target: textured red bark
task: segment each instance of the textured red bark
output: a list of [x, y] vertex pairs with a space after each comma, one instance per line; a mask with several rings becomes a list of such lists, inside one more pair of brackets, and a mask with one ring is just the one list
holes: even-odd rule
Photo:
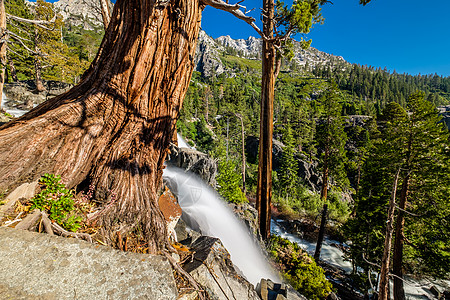
[[149, 252], [156, 253], [166, 245], [166, 230], [163, 217], [157, 203], [157, 193], [160, 188], [163, 165], [175, 128], [176, 121], [194, 66], [193, 60], [200, 23], [202, 7], [198, 0], [179, 0], [163, 1], [141, 0], [117, 0], [109, 26], [96, 58], [78, 85], [66, 93], [42, 104], [21, 118], [0, 128], [0, 189], [6, 189], [25, 181], [35, 180], [46, 172], [62, 175], [69, 187], [93, 185], [96, 190], [96, 199], [108, 204], [97, 217], [111, 235], [117, 230], [124, 232], [138, 226], [149, 239]]
[[[273, 109], [275, 78], [274, 74], [275, 52], [273, 42], [264, 40], [262, 50], [262, 76], [261, 99], [261, 118], [260, 129], [259, 152], [257, 195], [256, 204], [257, 204], [259, 227], [261, 235], [264, 239], [268, 239], [270, 232], [271, 209], [272, 187], [272, 147], [273, 125]], [[273, 37], [274, 0], [264, 0], [263, 10], [266, 12], [263, 20], [264, 26], [263, 30], [265, 35], [269, 39]]]

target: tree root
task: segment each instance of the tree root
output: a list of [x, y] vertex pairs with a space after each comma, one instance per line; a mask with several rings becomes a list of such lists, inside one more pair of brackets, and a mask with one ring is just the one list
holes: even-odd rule
[[64, 229], [59, 225], [55, 223], [51, 223], [51, 228], [58, 234], [64, 237], [73, 237], [79, 239], [83, 239], [91, 243], [92, 243], [92, 239], [90, 235], [86, 233], [75, 233], [67, 231]]
[[200, 287], [193, 277], [182, 268], [170, 254], [164, 251], [164, 254], [171, 264], [174, 269], [180, 274], [185, 277], [198, 293], [198, 295], [201, 300], [205, 300], [206, 299], [204, 295], [205, 291], [202, 289]]
[[52, 228], [52, 224], [49, 218], [48, 217], [47, 213], [43, 212], [41, 212], [42, 217], [41, 219], [41, 223], [42, 223], [47, 234], [52, 235], [54, 235]]
[[35, 209], [32, 213], [27, 215], [22, 221], [15, 226], [16, 229], [27, 230], [36, 225], [41, 217], [41, 212], [39, 209]]

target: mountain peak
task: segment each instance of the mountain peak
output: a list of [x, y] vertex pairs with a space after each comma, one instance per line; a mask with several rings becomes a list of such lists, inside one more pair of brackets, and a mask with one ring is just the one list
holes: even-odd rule
[[[201, 72], [206, 77], [216, 76], [225, 73], [229, 76], [234, 76], [233, 70], [229, 70], [224, 64], [222, 58], [227, 55], [235, 56], [241, 58], [253, 60], [261, 60], [262, 39], [251, 36], [246, 39], [233, 39], [228, 35], [219, 37], [214, 39], [206, 34], [202, 29], [199, 34], [196, 57], [197, 71]], [[292, 61], [299, 66], [303, 66], [307, 65], [311, 67], [328, 64], [334, 65], [338, 63], [348, 63], [341, 57], [323, 52], [311, 47], [305, 50], [301, 46], [299, 42], [294, 41], [294, 57]]]

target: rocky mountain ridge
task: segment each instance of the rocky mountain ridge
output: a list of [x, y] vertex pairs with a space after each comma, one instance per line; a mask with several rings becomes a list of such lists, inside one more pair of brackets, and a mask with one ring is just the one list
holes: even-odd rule
[[[61, 14], [63, 18], [66, 23], [72, 26], [81, 26], [87, 30], [94, 30], [99, 27], [103, 27], [100, 4], [98, 0], [60, 0], [53, 3], [57, 11]], [[109, 1], [110, 7], [114, 5]]]
[[[233, 71], [228, 69], [224, 63], [222, 58], [227, 55], [235, 56], [246, 59], [255, 60], [260, 60], [261, 56], [262, 40], [251, 36], [247, 39], [232, 39], [229, 35], [219, 37], [214, 39], [201, 29], [199, 35], [195, 62], [197, 66], [196, 70], [200, 72], [206, 77], [210, 77], [220, 75], [224, 73], [228, 76], [234, 76]], [[319, 65], [332, 64], [330, 65], [341, 64], [348, 64], [343, 57], [326, 53], [312, 47], [306, 50], [302, 49], [299, 42], [294, 41], [294, 57], [291, 61], [299, 66], [306, 66], [313, 67]]]

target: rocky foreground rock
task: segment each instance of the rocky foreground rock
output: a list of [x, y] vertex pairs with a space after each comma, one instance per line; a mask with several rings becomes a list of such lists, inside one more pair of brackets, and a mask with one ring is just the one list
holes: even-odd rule
[[104, 246], [91, 244], [80, 240], [64, 238], [9, 228], [0, 227], [0, 299], [153, 299], [177, 299], [178, 293], [170, 264], [166, 259], [160, 256], [154, 256], [120, 251]]

